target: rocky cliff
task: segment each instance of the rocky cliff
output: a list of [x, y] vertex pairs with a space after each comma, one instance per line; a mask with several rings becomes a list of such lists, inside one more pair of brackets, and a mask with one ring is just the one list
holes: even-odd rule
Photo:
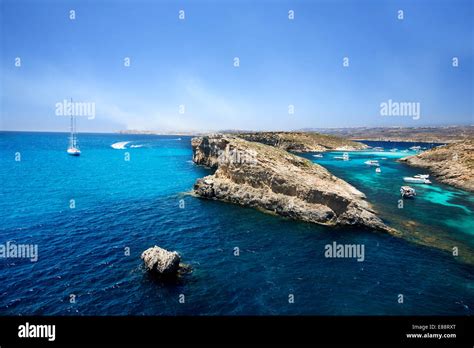
[[201, 197], [220, 200], [260, 209], [295, 219], [331, 226], [342, 225], [358, 225], [394, 233], [397, 232], [386, 226], [376, 215], [366, 200], [364, 194], [346, 182], [334, 176], [321, 166], [279, 148], [245, 140], [233, 135], [212, 135], [192, 138], [193, 157], [194, 163], [216, 168], [215, 174], [197, 180], [194, 186], [194, 192]]
[[334, 150], [349, 151], [359, 150], [367, 148], [367, 145], [331, 135], [325, 135], [313, 132], [257, 132], [253, 133], [236, 133], [235, 136], [249, 141], [262, 143], [268, 145], [280, 148], [287, 151], [300, 152], [318, 152]]
[[417, 155], [404, 158], [399, 160], [413, 166], [427, 169], [441, 182], [469, 191], [474, 192], [474, 141], [472, 137], [463, 141], [437, 147]]

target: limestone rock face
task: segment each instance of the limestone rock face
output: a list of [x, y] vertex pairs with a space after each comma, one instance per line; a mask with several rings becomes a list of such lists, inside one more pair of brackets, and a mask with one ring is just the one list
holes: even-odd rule
[[180, 258], [179, 254], [175, 251], [171, 252], [157, 246], [155, 246], [146, 250], [142, 253], [141, 257], [144, 261], [146, 267], [148, 271], [155, 272], [160, 275], [169, 275], [177, 273], [179, 268], [180, 262]]
[[474, 138], [469, 138], [462, 141], [434, 148], [414, 156], [406, 157], [400, 160], [412, 166], [428, 169], [438, 180], [446, 184], [451, 185], [474, 193]]
[[336, 177], [321, 166], [279, 148], [245, 140], [237, 136], [220, 134], [193, 138], [192, 145], [194, 154], [193, 159], [195, 163], [217, 168], [214, 174], [197, 180], [194, 186], [194, 192], [202, 198], [215, 199], [260, 209], [295, 219], [331, 226], [342, 225], [351, 225], [364, 226], [390, 232], [394, 232], [378, 218], [366, 200], [364, 194], [348, 183]]

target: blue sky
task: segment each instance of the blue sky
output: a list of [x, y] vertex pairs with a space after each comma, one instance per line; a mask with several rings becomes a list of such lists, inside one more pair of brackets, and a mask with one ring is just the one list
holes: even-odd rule
[[[473, 2], [469, 0], [415, 0], [251, 1], [247, 0], [209, 1], [200, 0], [184, 1], [44, 1], [1, 0], [1, 116], [0, 130], [39, 130], [68, 131], [68, 119], [55, 115], [55, 104], [66, 99], [96, 103], [95, 119], [78, 118], [78, 131], [115, 131], [123, 129], [142, 129], [168, 131], [200, 131], [225, 129], [286, 130], [305, 128], [368, 126], [411, 126], [473, 124], [474, 69]], [[380, 104], [388, 100], [420, 103], [421, 117], [417, 120], [404, 116], [380, 116]], [[131, 67], [124, 67], [124, 57], [131, 57]], [[233, 67], [233, 57], [240, 57], [240, 67]], [[452, 57], [459, 57], [459, 67], [452, 67]], [[76, 10], [76, 20], [69, 20], [70, 9]], [[295, 10], [295, 20], [288, 20], [289, 9]], [[177, 12], [185, 10], [185, 20], [179, 20]], [[15, 57], [21, 57], [21, 68], [15, 67]], [[404, 10], [404, 20], [397, 19], [398, 10]], [[343, 67], [343, 57], [349, 57], [349, 67]], [[288, 114], [288, 105], [294, 105], [294, 114]], [[179, 112], [179, 105], [184, 105], [184, 115]]]

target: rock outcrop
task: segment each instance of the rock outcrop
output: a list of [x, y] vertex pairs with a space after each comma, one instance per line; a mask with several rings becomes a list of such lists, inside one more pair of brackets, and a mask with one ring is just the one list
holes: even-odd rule
[[347, 151], [361, 150], [367, 148], [367, 145], [331, 135], [325, 135], [314, 132], [257, 132], [253, 133], [236, 133], [235, 136], [249, 141], [262, 143], [268, 145], [280, 148], [287, 151], [298, 152], [319, 152], [336, 150]]
[[145, 266], [147, 270], [160, 275], [173, 275], [177, 273], [180, 267], [180, 255], [175, 251], [171, 252], [157, 246], [155, 246], [146, 250], [141, 254], [141, 258], [144, 260]]
[[439, 181], [474, 193], [474, 139], [470, 138], [460, 142], [453, 143], [446, 145], [437, 147], [414, 156], [406, 157], [400, 160], [412, 166], [428, 169], [434, 176]]
[[220, 134], [193, 138], [192, 142], [194, 163], [216, 168], [215, 174], [197, 180], [194, 186], [194, 192], [201, 197], [220, 200], [260, 209], [295, 219], [331, 226], [342, 225], [358, 225], [394, 233], [397, 232], [386, 226], [376, 215], [366, 200], [364, 194], [346, 182], [334, 176], [321, 166], [279, 148], [245, 140], [237, 136]]

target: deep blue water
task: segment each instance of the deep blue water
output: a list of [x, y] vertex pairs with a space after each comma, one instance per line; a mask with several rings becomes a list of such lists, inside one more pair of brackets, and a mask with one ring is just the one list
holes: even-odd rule
[[[38, 244], [39, 256], [37, 263], [26, 259], [0, 259], [0, 315], [215, 315], [306, 314], [330, 315], [389, 314], [393, 315], [438, 314], [471, 315], [474, 307], [474, 265], [451, 255], [442, 248], [454, 244], [464, 253], [471, 253], [473, 246], [473, 200], [470, 194], [435, 183], [430, 187], [416, 187], [419, 194], [415, 200], [406, 202], [404, 209], [397, 209], [401, 176], [419, 171], [394, 161], [407, 153], [351, 153], [351, 162], [337, 161], [327, 152], [321, 160], [305, 154], [362, 190], [387, 222], [398, 227], [409, 221], [406, 234], [413, 234], [413, 241], [359, 229], [335, 229], [293, 221], [225, 203], [203, 200], [187, 195], [196, 179], [212, 172], [191, 163], [190, 137], [104, 134], [80, 134], [82, 156], [75, 158], [66, 155], [67, 135], [48, 133], [0, 133], [0, 171], [1, 189], [0, 212], [0, 243]], [[145, 272], [140, 257], [142, 251], [155, 244], [181, 253], [184, 262], [193, 266], [193, 272], [172, 283], [159, 283]], [[365, 260], [324, 258], [324, 245], [334, 242], [365, 244]], [[382, 176], [362, 164], [365, 159], [381, 157]], [[110, 145], [128, 140], [125, 150], [113, 149]], [[400, 151], [413, 144], [395, 144]], [[398, 294], [404, 294], [404, 304], [398, 304]], [[288, 294], [294, 294], [295, 303], [288, 303]], [[179, 294], [185, 294], [185, 304], [179, 303]], [[77, 203], [73, 210], [69, 206], [71, 198]], [[240, 256], [234, 256], [234, 247], [240, 248]], [[70, 303], [70, 294], [76, 295], [76, 303]], [[15, 161], [16, 152], [21, 153], [21, 161]], [[125, 152], [130, 153], [130, 161], [124, 161]], [[185, 207], [180, 209], [179, 200], [184, 199]], [[130, 248], [130, 256], [125, 256], [125, 248]], [[382, 143], [391, 148], [395, 143]]]

